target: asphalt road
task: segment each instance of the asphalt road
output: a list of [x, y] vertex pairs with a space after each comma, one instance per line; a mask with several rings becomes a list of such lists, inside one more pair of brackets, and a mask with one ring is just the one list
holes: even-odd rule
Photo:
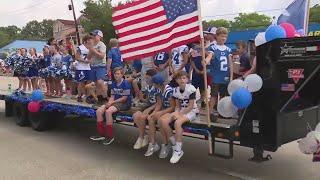
[[[227, 180], [238, 179], [270, 179], [274, 180], [281, 179], [299, 180], [320, 179], [320, 164], [311, 162], [311, 156], [304, 155], [299, 152], [297, 142], [293, 142], [282, 147], [276, 153], [270, 153], [273, 158], [270, 162], [258, 163], [249, 162], [248, 158], [252, 156], [251, 149], [237, 146], [235, 148], [234, 159], [228, 160], [207, 156], [207, 145], [204, 141], [189, 138], [185, 138], [185, 143], [184, 147], [185, 153], [179, 164], [173, 165], [169, 164], [169, 159], [161, 160], [155, 156], [148, 158], [143, 157], [145, 150], [134, 151], [132, 147], [137, 135], [137, 129], [119, 125], [115, 125], [115, 133], [116, 141], [111, 146], [105, 146], [90, 142], [88, 138], [95, 131], [95, 124], [86, 119], [70, 117], [60, 121], [59, 125], [55, 129], [44, 132], [38, 132], [34, 131], [29, 127], [22, 127], [16, 126], [13, 118], [6, 118], [4, 115], [4, 102], [0, 101], [0, 179], [33, 179], [31, 180], [57, 179], [75, 180], [102, 179], [196, 179], [202, 180], [209, 179]], [[0, 87], [4, 88], [10, 79], [1, 79]], [[226, 149], [224, 144], [218, 144], [218, 151], [225, 151]]]

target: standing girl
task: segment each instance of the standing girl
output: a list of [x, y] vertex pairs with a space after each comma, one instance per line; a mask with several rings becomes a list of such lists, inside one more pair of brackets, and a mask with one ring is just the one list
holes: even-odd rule
[[35, 90], [39, 88], [38, 81], [38, 69], [39, 71], [38, 67], [39, 61], [36, 51], [36, 49], [35, 48], [31, 48], [29, 49], [29, 53], [31, 60], [32, 60], [31, 65], [29, 68], [28, 74], [27, 75], [28, 77], [31, 81], [32, 89]]
[[66, 94], [70, 96], [71, 96], [72, 86], [72, 81], [70, 75], [70, 66], [73, 61], [73, 59], [71, 55], [69, 53], [66, 47], [62, 46], [60, 46], [60, 51], [62, 54], [62, 70], [67, 72], [64, 75], [64, 79]]
[[53, 91], [53, 96], [60, 97], [62, 96], [62, 91], [61, 78], [60, 74], [59, 74], [62, 68], [62, 57], [59, 52], [59, 48], [57, 45], [53, 45], [51, 46], [50, 46], [52, 54], [53, 54], [51, 60], [51, 65], [53, 68], [54, 69], [51, 74], [52, 74], [53, 80], [53, 88], [52, 86], [54, 93]]

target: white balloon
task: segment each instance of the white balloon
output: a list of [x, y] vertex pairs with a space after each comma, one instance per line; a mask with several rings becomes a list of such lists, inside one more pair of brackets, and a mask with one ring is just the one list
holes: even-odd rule
[[236, 79], [232, 81], [231, 81], [228, 86], [228, 91], [229, 95], [232, 95], [237, 89], [242, 88], [247, 88], [248, 85], [242, 80], [240, 79]]
[[316, 126], [315, 131], [315, 136], [318, 141], [320, 141], [320, 123]]
[[218, 111], [221, 116], [228, 118], [233, 116], [237, 113], [237, 109], [233, 104], [231, 100], [231, 98], [232, 97], [229, 96], [225, 97], [218, 101], [217, 108]]
[[305, 138], [304, 138], [299, 141], [299, 148], [302, 153], [307, 154], [312, 154], [316, 152], [318, 148], [318, 143], [315, 137], [315, 132], [313, 131], [309, 133], [308, 134]]
[[255, 74], [251, 74], [247, 76], [244, 81], [248, 86], [248, 90], [251, 92], [256, 92], [260, 90], [262, 88], [263, 82], [262, 78], [259, 75]]
[[259, 46], [267, 42], [266, 38], [265, 37], [265, 32], [260, 32], [260, 34], [259, 32], [255, 38], [255, 45], [258, 46]]

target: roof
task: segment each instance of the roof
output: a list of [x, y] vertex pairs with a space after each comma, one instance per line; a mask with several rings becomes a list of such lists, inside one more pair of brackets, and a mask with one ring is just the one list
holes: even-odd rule
[[74, 25], [74, 21], [73, 20], [69, 20], [57, 19], [57, 21], [58, 21], [65, 25]]
[[24, 40], [16, 40], [14, 41], [13, 41], [9, 44], [1, 48], [0, 51], [1, 52], [9, 51], [20, 48], [27, 48], [27, 49], [31, 48], [35, 48], [37, 52], [42, 52], [43, 47], [46, 45], [46, 41], [40, 41]]

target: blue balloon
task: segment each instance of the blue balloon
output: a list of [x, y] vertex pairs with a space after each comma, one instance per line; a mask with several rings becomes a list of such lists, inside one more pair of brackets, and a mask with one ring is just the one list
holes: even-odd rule
[[232, 102], [237, 108], [242, 109], [246, 108], [251, 104], [252, 100], [252, 94], [250, 93], [248, 89], [244, 88], [240, 88], [238, 89], [232, 94], [231, 98]]
[[285, 31], [281, 26], [277, 25], [272, 25], [268, 27], [265, 33], [265, 37], [267, 41], [271, 41], [275, 39], [282, 38], [286, 38], [286, 33]]
[[44, 96], [41, 90], [34, 90], [32, 93], [31, 99], [34, 101], [40, 101], [44, 99]]

